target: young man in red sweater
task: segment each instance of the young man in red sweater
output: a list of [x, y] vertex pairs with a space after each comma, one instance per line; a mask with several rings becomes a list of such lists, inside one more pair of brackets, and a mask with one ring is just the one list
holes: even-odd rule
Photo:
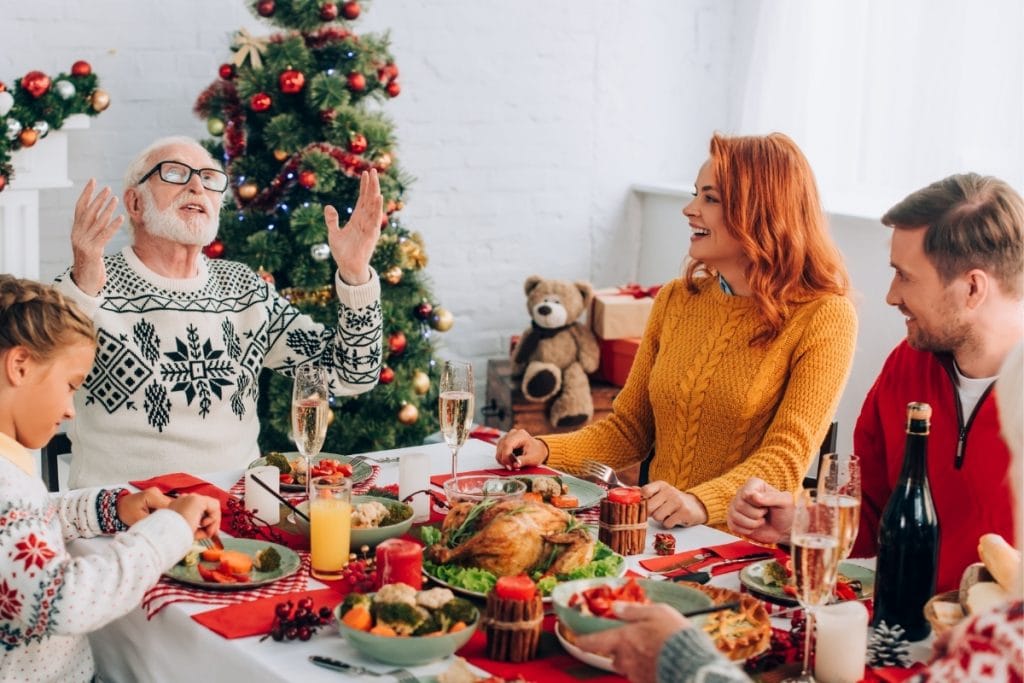
[[[940, 525], [940, 547], [936, 591], [955, 589], [966, 566], [977, 561], [978, 538], [989, 531], [1013, 539], [1013, 507], [1009, 476], [1010, 454], [1002, 438], [992, 387], [1000, 366], [1013, 346], [1024, 337], [1024, 243], [1024, 199], [999, 179], [972, 174], [952, 175], [910, 195], [886, 213], [881, 222], [893, 228], [891, 264], [895, 272], [886, 300], [906, 316], [907, 338], [892, 351], [865, 400], [854, 433], [854, 450], [861, 457], [863, 497], [860, 528], [852, 556], [876, 555], [879, 519], [900, 473], [904, 450], [907, 402], [927, 402], [933, 409], [928, 448], [928, 474]], [[730, 504], [729, 525], [739, 534], [767, 542], [777, 541], [790, 525], [792, 497], [751, 479]]]

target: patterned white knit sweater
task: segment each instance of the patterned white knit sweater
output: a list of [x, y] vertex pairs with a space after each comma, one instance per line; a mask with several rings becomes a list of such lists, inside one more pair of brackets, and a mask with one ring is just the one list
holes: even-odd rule
[[258, 376], [264, 366], [290, 376], [295, 366], [312, 360], [329, 368], [333, 395], [355, 395], [375, 387], [381, 364], [382, 323], [379, 280], [375, 272], [367, 284], [349, 287], [337, 276], [335, 283], [339, 302], [337, 327], [327, 328], [303, 314], [249, 268], [241, 263], [200, 258], [197, 278], [167, 279], [148, 269], [128, 246], [118, 253], [105, 259], [108, 280], [98, 298], [85, 295], [65, 273], [57, 287], [92, 316], [99, 334], [99, 348], [93, 369], [75, 398], [76, 417], [67, 433], [72, 442], [71, 487], [92, 486], [135, 480], [169, 472], [203, 473], [244, 467], [258, 456]]
[[189, 550], [193, 536], [183, 517], [169, 510], [158, 511], [121, 533], [100, 552], [79, 557], [69, 556], [65, 544], [78, 537], [88, 537], [124, 529], [115, 513], [119, 489], [83, 489], [64, 494], [48, 494], [41, 481], [25, 473], [11, 461], [30, 457], [12, 438], [0, 433], [0, 525], [0, 681], [77, 683], [91, 680], [94, 666], [86, 634], [131, 611], [160, 576]]

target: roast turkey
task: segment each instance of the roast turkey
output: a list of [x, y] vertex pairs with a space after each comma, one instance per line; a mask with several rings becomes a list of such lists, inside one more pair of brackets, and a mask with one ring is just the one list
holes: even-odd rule
[[589, 563], [594, 558], [595, 540], [586, 528], [575, 526], [573, 518], [566, 512], [544, 503], [520, 500], [505, 500], [491, 505], [468, 503], [455, 504], [442, 525], [442, 541], [428, 548], [425, 555], [438, 564], [453, 564], [484, 569], [498, 576], [506, 576], [543, 570], [545, 575], [566, 573]]

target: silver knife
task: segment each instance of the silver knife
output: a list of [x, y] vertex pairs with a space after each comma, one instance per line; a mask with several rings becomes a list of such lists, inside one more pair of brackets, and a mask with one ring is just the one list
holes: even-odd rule
[[323, 656], [315, 655], [308, 656], [309, 661], [316, 665], [335, 671], [349, 673], [355, 675], [361, 675], [367, 672], [365, 668], [348, 664], [341, 661]]

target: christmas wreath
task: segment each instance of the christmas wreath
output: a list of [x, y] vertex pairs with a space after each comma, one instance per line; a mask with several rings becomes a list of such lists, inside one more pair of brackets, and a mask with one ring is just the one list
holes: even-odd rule
[[70, 74], [62, 73], [53, 78], [40, 71], [31, 71], [15, 81], [11, 90], [0, 81], [0, 193], [13, 178], [12, 153], [24, 147], [31, 147], [51, 131], [60, 129], [68, 117], [75, 114], [97, 115], [109, 106], [110, 98], [108, 93], [98, 88], [98, 78], [87, 61], [79, 60], [72, 65]]

